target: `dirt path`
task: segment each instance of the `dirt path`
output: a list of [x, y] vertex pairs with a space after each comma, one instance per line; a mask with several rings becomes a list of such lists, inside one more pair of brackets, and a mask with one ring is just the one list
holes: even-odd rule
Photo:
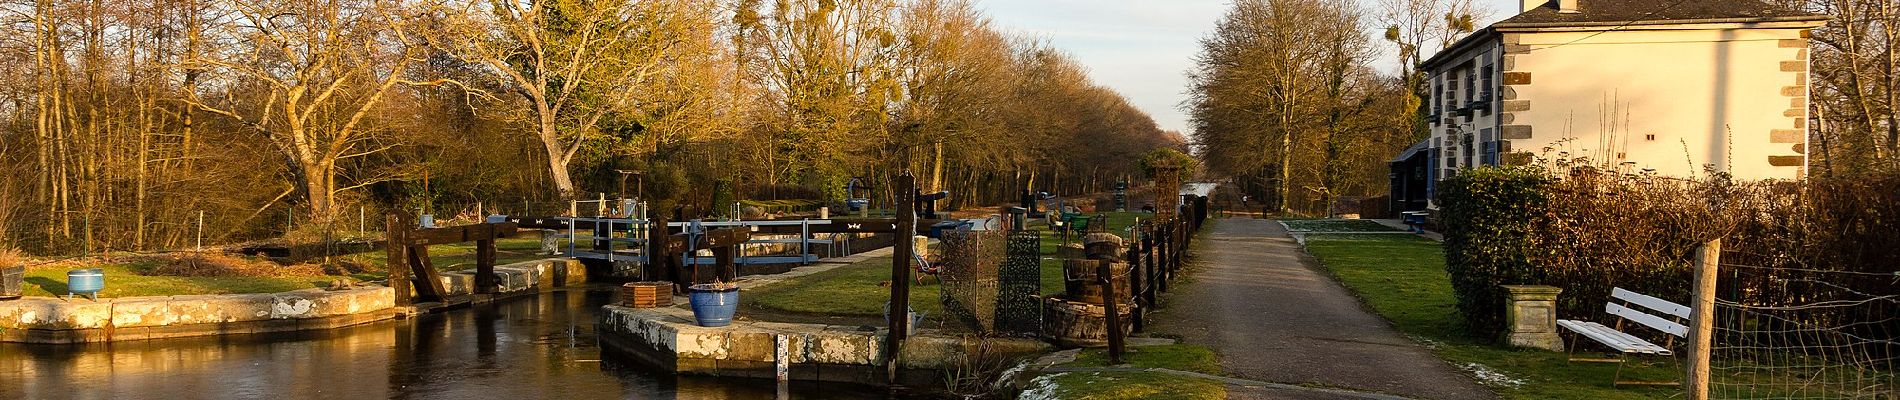
[[[1174, 292], [1163, 309], [1153, 315], [1152, 326], [1161, 333], [1181, 335], [1186, 343], [1209, 346], [1220, 355], [1224, 370], [1243, 379], [1383, 393], [1423, 399], [1490, 399], [1496, 396], [1416, 343], [1397, 333], [1386, 321], [1368, 312], [1347, 290], [1323, 273], [1317, 263], [1301, 251], [1280, 225], [1269, 219], [1212, 219], [1192, 249], [1195, 259], [1188, 282]], [[1235, 398], [1304, 398], [1307, 394], [1330, 398], [1331, 393], [1288, 393], [1282, 390], [1237, 391]]]

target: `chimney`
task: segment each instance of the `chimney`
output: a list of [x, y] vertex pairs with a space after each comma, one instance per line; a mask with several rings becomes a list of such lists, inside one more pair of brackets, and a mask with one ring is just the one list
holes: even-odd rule
[[1559, 13], [1579, 13], [1581, 12], [1578, 7], [1578, 0], [1558, 0], [1559, 8]]
[[1549, 0], [1520, 0], [1520, 8], [1519, 13], [1523, 13], [1545, 6]]

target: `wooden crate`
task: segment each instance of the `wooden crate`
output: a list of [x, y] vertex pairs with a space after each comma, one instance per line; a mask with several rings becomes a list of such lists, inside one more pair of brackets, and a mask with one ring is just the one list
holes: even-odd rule
[[673, 286], [672, 282], [649, 282], [633, 282], [624, 284], [622, 291], [623, 304], [630, 307], [639, 308], [649, 308], [668, 307], [672, 306]]

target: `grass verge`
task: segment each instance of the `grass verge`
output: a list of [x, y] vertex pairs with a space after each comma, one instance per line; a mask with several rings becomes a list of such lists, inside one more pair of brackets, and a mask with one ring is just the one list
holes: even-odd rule
[[1377, 232], [1398, 231], [1398, 230], [1373, 221], [1360, 219], [1321, 219], [1319, 220], [1282, 220], [1290, 230], [1298, 232]]
[[[1217, 381], [1188, 377], [1160, 372], [1078, 372], [1060, 373], [1044, 377], [1048, 383], [1025, 394], [1024, 398], [1084, 399], [1095, 400], [1128, 399], [1222, 399], [1227, 397], [1225, 385]], [[1123, 356], [1124, 368], [1158, 368], [1212, 374], [1221, 373], [1213, 351], [1204, 347], [1191, 345], [1156, 346], [1133, 347]], [[1106, 353], [1100, 349], [1088, 349], [1081, 352], [1075, 361], [1059, 366], [1073, 368], [1106, 368]]]
[[[1411, 235], [1328, 235], [1307, 237], [1307, 249], [1344, 284], [1381, 315], [1391, 321], [1399, 331], [1425, 342], [1439, 357], [1478, 375], [1482, 382], [1507, 398], [1532, 399], [1651, 399], [1680, 395], [1680, 389], [1669, 387], [1611, 389], [1610, 384], [1617, 365], [1600, 363], [1568, 363], [1566, 354], [1546, 351], [1509, 349], [1492, 345], [1491, 341], [1468, 337], [1462, 330], [1448, 273], [1444, 269], [1443, 251], [1439, 243]], [[1634, 357], [1624, 366], [1623, 379], [1656, 380], [1679, 380], [1678, 364], [1666, 358]]]
[[[98, 293], [99, 297], [157, 296], [213, 294], [269, 293], [303, 289], [325, 287], [338, 277], [319, 276], [311, 277], [255, 277], [233, 276], [205, 277], [149, 276], [140, 274], [157, 266], [158, 261], [131, 262], [91, 265], [84, 267], [103, 269], [105, 276], [104, 289]], [[62, 296], [67, 294], [66, 275], [68, 268], [39, 268], [28, 270], [23, 278], [24, 296]]]
[[[105, 288], [98, 293], [98, 297], [162, 296], [216, 294], [271, 293], [303, 289], [326, 287], [339, 278], [359, 281], [380, 280], [387, 276], [386, 252], [373, 251], [334, 257], [334, 262], [353, 265], [358, 272], [346, 275], [278, 276], [171, 276], [157, 270], [164, 261], [156, 257], [134, 256], [122, 261], [111, 262], [94, 259], [73, 260], [28, 269], [23, 278], [23, 294], [27, 296], [62, 296], [67, 294], [66, 273], [70, 269], [101, 268], [105, 274]], [[455, 271], [475, 268], [475, 244], [470, 242], [430, 246], [432, 261], [440, 271]], [[497, 265], [542, 259], [548, 256], [537, 255], [541, 241], [537, 238], [510, 238], [497, 240]], [[248, 256], [226, 255], [224, 257], [266, 262]]]

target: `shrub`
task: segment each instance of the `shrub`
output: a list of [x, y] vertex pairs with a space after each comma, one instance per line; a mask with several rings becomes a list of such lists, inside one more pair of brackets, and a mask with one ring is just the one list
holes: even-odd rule
[[1540, 170], [1521, 167], [1499, 168], [1486, 167], [1463, 172], [1439, 183], [1437, 195], [1441, 208], [1438, 214], [1445, 237], [1446, 262], [1458, 302], [1458, 307], [1472, 333], [1486, 337], [1495, 335], [1502, 324], [1502, 290], [1498, 285], [1542, 282], [1544, 275], [1533, 252], [1540, 248], [1536, 232], [1547, 215], [1548, 205], [1547, 191], [1553, 180]]

